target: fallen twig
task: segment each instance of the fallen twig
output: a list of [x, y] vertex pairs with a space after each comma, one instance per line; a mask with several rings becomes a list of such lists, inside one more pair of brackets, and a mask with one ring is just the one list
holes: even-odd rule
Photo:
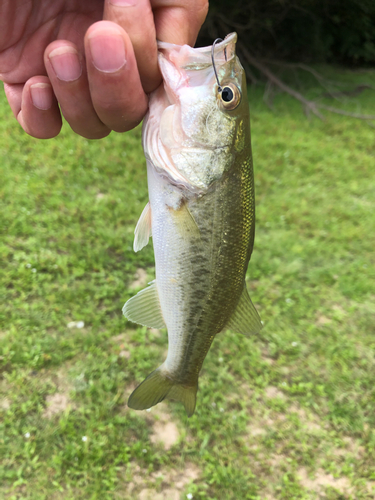
[[281, 80], [266, 66], [257, 59], [251, 55], [247, 48], [243, 44], [239, 44], [241, 51], [244, 55], [248, 62], [255, 67], [268, 78], [268, 80], [275, 84], [284, 91], [298, 100], [305, 106], [305, 111], [308, 115], [310, 111], [324, 121], [324, 116], [318, 111], [318, 107], [316, 103], [312, 101], [307, 100], [302, 94], [295, 90], [290, 87]]
[[362, 85], [359, 85], [354, 89], [350, 91], [340, 91], [332, 93], [327, 94], [323, 94], [323, 97], [327, 98], [331, 97], [336, 98], [343, 96], [348, 97], [355, 97], [361, 94], [364, 90], [368, 89], [375, 90], [373, 86], [365, 84], [360, 84]]
[[358, 113], [355, 113], [343, 110], [306, 99], [302, 94], [286, 84], [279, 78], [266, 66], [262, 62], [252, 55], [243, 44], [239, 43], [239, 47], [246, 60], [253, 66], [258, 69], [261, 73], [267, 77], [268, 81], [272, 83], [296, 99], [301, 102], [307, 115], [311, 112], [323, 120], [325, 119], [318, 109], [324, 109], [330, 112], [363, 120], [375, 120], [375, 115], [370, 115]]

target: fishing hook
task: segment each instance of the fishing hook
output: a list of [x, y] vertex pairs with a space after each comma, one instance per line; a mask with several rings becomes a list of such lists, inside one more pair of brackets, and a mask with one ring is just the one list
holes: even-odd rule
[[[220, 92], [221, 93], [223, 89], [221, 85], [220, 84], [217, 71], [216, 68], [214, 58], [214, 52], [215, 46], [217, 42], [223, 41], [223, 39], [219, 38], [218, 38], [213, 42], [211, 54], [212, 63], [214, 71], [218, 86], [218, 92]], [[224, 49], [225, 61], [227, 61], [227, 57], [226, 46]]]

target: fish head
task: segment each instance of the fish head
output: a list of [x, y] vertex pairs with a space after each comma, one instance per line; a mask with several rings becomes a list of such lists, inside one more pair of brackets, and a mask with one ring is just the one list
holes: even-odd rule
[[159, 64], [163, 78], [163, 83], [150, 97], [149, 112], [144, 124], [143, 139], [145, 153], [157, 170], [161, 171], [170, 178], [171, 182], [182, 185], [193, 191], [206, 191], [212, 183], [218, 180], [233, 166], [235, 159], [246, 147], [250, 148], [249, 115], [245, 73], [235, 53], [236, 33], [232, 33], [214, 47], [214, 62], [218, 77], [217, 81], [212, 60], [212, 47], [193, 48], [187, 45], [181, 46], [159, 42]]

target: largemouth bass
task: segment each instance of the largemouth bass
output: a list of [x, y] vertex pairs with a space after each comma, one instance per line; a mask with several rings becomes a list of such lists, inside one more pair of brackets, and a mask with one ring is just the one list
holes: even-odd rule
[[254, 187], [250, 135], [249, 112], [244, 71], [235, 53], [236, 34], [232, 33], [214, 47], [214, 64], [218, 74], [216, 79], [211, 57], [212, 47], [194, 48], [164, 43], [158, 43], [160, 69], [163, 76], [163, 84], [150, 95], [149, 111], [143, 124], [143, 146], [147, 162], [149, 200], [135, 229], [134, 250], [138, 251], [146, 245], [152, 232], [155, 257], [156, 280], [126, 303], [122, 311], [130, 321], [155, 328], [168, 328], [168, 353], [165, 362], [142, 382], [131, 395], [128, 402], [129, 407], [138, 410], [150, 408], [167, 397], [182, 401], [189, 417], [194, 413], [199, 374], [204, 360], [216, 334], [226, 329], [245, 334], [257, 333], [263, 327], [246, 289], [245, 275], [253, 247], [255, 222], [254, 201]]

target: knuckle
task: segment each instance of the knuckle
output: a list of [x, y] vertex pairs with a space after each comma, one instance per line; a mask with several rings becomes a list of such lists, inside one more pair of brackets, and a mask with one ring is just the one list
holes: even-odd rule
[[196, 19], [199, 26], [199, 30], [206, 18], [208, 13], [209, 4], [207, 0], [196, 0], [195, 11], [195, 12]]
[[102, 139], [109, 135], [111, 131], [106, 127], [101, 128], [103, 129], [97, 130], [91, 130], [91, 131], [80, 129], [76, 129], [73, 127], [71, 127], [74, 132], [83, 137], [90, 140]]
[[121, 133], [129, 131], [136, 127], [142, 121], [142, 117], [137, 119], [131, 119], [125, 120], [121, 123], [113, 126], [113, 130], [118, 133]]
[[135, 99], [131, 101], [128, 98], [124, 99], [120, 99], [113, 101], [102, 100], [95, 103], [95, 108], [99, 116], [104, 123], [112, 122], [119, 123], [123, 122], [124, 124], [136, 122], [139, 123], [142, 119], [147, 110], [147, 103], [142, 100]]

